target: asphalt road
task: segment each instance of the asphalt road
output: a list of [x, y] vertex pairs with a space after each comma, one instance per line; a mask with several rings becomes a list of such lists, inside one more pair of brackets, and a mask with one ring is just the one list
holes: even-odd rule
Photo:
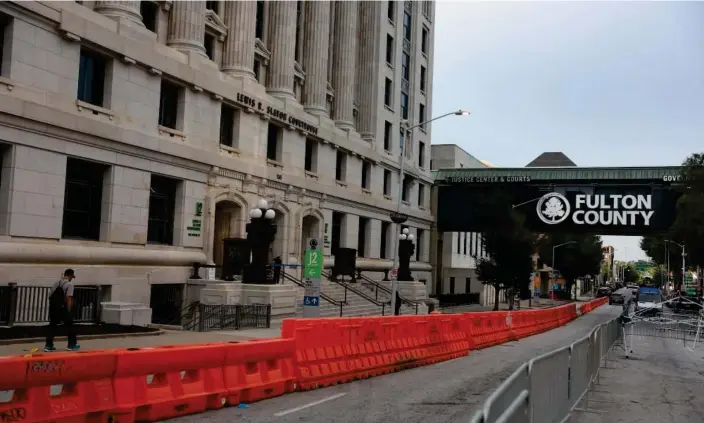
[[621, 314], [621, 307], [605, 305], [563, 327], [515, 342], [473, 352], [467, 357], [433, 365], [318, 390], [296, 393], [252, 404], [247, 408], [229, 408], [170, 420], [175, 423], [230, 423], [234, 421], [248, 423], [282, 423], [295, 422], [318, 423], [426, 423], [430, 422], [457, 423], [467, 423], [489, 394], [522, 363], [540, 354], [568, 344], [587, 334], [592, 328]]
[[599, 423], [603, 422], [616, 423], [701, 423], [704, 419], [704, 403], [701, 399], [701, 394], [704, 390], [704, 344], [700, 343], [694, 348], [694, 342], [658, 337], [633, 336], [632, 352], [627, 357], [624, 351], [617, 346], [612, 353], [613, 360], [608, 361], [606, 367], [600, 370], [600, 384], [594, 387], [591, 393], [589, 402], [582, 401], [578, 408], [585, 409], [574, 413], [571, 421], [575, 423]]

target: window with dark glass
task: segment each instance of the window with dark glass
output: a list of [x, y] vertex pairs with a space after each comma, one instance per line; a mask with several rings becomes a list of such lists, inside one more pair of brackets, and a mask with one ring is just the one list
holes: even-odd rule
[[365, 189], [369, 189], [371, 184], [371, 163], [366, 161], [362, 161], [361, 183], [361, 187]]
[[82, 47], [80, 53], [79, 73], [77, 99], [103, 108], [104, 99], [106, 64], [106, 57]]
[[393, 88], [392, 81], [388, 78], [386, 78], [385, 81], [384, 102], [385, 105], [390, 107], [392, 106], [393, 92]]
[[152, 32], [156, 32], [157, 28], [158, 15], [159, 9], [159, 5], [154, 1], [140, 1], [140, 13], [142, 17], [142, 21], [146, 28]]
[[388, 18], [392, 23], [395, 19], [395, 1], [391, 0], [389, 0], [388, 3], [387, 12], [387, 16]]
[[211, 60], [215, 60], [215, 49], [216, 41], [214, 36], [208, 33], [205, 33], [204, 40], [204, 45], [206, 52], [207, 57]]
[[386, 48], [386, 62], [389, 64], [393, 64], [394, 50], [394, 40], [392, 36], [388, 34], [387, 33]]
[[403, 92], [401, 94], [401, 115], [403, 119], [408, 119], [408, 111], [409, 113], [408, 104], [408, 94], [407, 94]]
[[423, 249], [425, 233], [423, 229], [417, 229], [416, 232], [416, 242], [415, 257], [416, 261], [420, 261], [421, 259], [422, 247]]
[[[9, 57], [7, 58], [4, 57], [5, 53], [9, 54], [10, 50], [5, 47], [6, 38], [5, 36], [6, 30], [9, 26], [12, 20], [12, 17], [1, 12], [0, 13], [0, 76], [3, 76], [9, 74]], [[3, 62], [7, 64], [5, 68], [2, 67]]]
[[159, 125], [167, 128], [176, 129], [177, 125], [179, 96], [181, 87], [162, 78], [161, 84], [159, 116]]
[[332, 217], [331, 249], [331, 253], [334, 257], [341, 245], [341, 239], [343, 222], [345, 215], [342, 213], [334, 211]]
[[264, 41], [264, 35], [265, 13], [265, 2], [261, 0], [257, 1], [256, 13], [255, 36], [255, 38], [259, 38], [260, 40]]
[[384, 150], [389, 151], [391, 150], [391, 139], [392, 135], [393, 125], [390, 121], [385, 121], [384, 132]]
[[420, 168], [424, 168], [425, 166], [425, 162], [424, 164], [425, 158], [424, 154], [425, 152], [425, 143], [423, 142], [419, 142], [418, 145], [418, 164]]
[[306, 139], [305, 162], [305, 170], [311, 172], [317, 172], [317, 159], [318, 143], [316, 140], [309, 138]]
[[421, 184], [419, 184], [418, 197], [417, 204], [419, 207], [423, 207], [425, 202], [425, 185]]
[[384, 169], [383, 188], [383, 194], [389, 196], [390, 196], [391, 192], [391, 171], [386, 169]]
[[[468, 233], [465, 232], [464, 235], [463, 252], [464, 255], [467, 255], [468, 237]], [[470, 236], [472, 235], [470, 234], [469, 234]], [[470, 253], [471, 255], [471, 252]]]
[[337, 150], [336, 156], [336, 160], [335, 177], [337, 181], [345, 181], [347, 155], [343, 151]]
[[280, 127], [272, 123], [268, 123], [267, 142], [267, 159], [278, 162], [281, 161], [281, 139], [283, 135], [283, 129]]
[[207, 10], [211, 10], [216, 14], [218, 14], [219, 8], [219, 1], [206, 1], [206, 8]]
[[408, 196], [410, 191], [412, 180], [408, 177], [404, 177], [404, 179], [402, 189], [402, 201], [408, 201]]
[[387, 244], [388, 234], [391, 225], [390, 222], [382, 222], [381, 225], [380, 248], [380, 258], [384, 259], [388, 258], [387, 255]]
[[427, 88], [427, 79], [426, 71], [427, 73], [425, 66], [421, 66], [420, 71], [420, 91], [425, 92]]
[[369, 223], [369, 219], [365, 217], [359, 216], [358, 238], [357, 251], [358, 257], [366, 257], [366, 242], [367, 228]]
[[449, 294], [454, 294], [455, 292], [455, 277], [450, 277], [450, 283], [449, 290]]
[[457, 233], [456, 253], [459, 254], [461, 254], [462, 250], [462, 237], [463, 233], [459, 232], [461, 233]]
[[403, 29], [404, 38], [410, 42], [412, 37], [411, 32], [411, 16], [408, 12], [404, 12]]
[[428, 39], [429, 33], [427, 29], [423, 27], [422, 31], [421, 44], [421, 51], [422, 53], [427, 55], [428, 53]]
[[254, 63], [253, 67], [253, 71], [255, 75], [256, 80], [261, 83], [261, 64], [259, 60], [255, 60]]
[[100, 233], [101, 213], [103, 182], [108, 166], [98, 163], [68, 157], [66, 165], [65, 193], [63, 210], [62, 233], [62, 238], [75, 238], [99, 241]]
[[471, 279], [470, 277], [466, 277], [465, 280], [465, 292], [467, 293], [471, 293]]
[[221, 107], [220, 132], [220, 144], [230, 147], [237, 147], [237, 141], [235, 132], [239, 110], [227, 104], [222, 104]]
[[408, 81], [410, 77], [410, 58], [409, 54], [404, 51], [402, 55], [402, 76], [404, 80]]
[[402, 154], [404, 152], [405, 144], [405, 133], [404, 129], [401, 129], [399, 136], [400, 142], [400, 150]]
[[147, 242], [153, 244], [173, 245], [174, 220], [175, 214], [175, 198], [179, 181], [166, 177], [152, 174], [151, 177], [150, 187], [149, 210]]

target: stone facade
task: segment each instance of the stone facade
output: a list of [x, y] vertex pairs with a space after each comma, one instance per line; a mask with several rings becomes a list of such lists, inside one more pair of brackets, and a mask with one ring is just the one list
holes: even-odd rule
[[[0, 2], [2, 65], [0, 76], [0, 143], [2, 159], [0, 186], [0, 283], [48, 285], [54, 282], [65, 267], [75, 268], [79, 285], [104, 284], [104, 301], [149, 303], [151, 284], [185, 284], [193, 262], [222, 264], [222, 239], [244, 236], [249, 210], [263, 197], [276, 210], [279, 228], [273, 252], [289, 264], [299, 263], [308, 238], [320, 238], [329, 264], [336, 246], [365, 250], [358, 260], [362, 267], [381, 270], [391, 267], [393, 225], [389, 219], [397, 194], [401, 112], [399, 98], [402, 88], [408, 95], [408, 120], [413, 124], [432, 115], [432, 2], [355, 3], [281, 2], [203, 2], [144, 1], [141, 8], [128, 1], [47, 2]], [[432, 182], [429, 165], [430, 128], [414, 130], [405, 167], [412, 178], [403, 207], [421, 250], [413, 266], [419, 279], [429, 279], [430, 226], [429, 189]], [[87, 183], [93, 203], [67, 211], [68, 197], [81, 197]], [[410, 72], [405, 75], [401, 65], [402, 47], [410, 53]], [[84, 224], [82, 228], [67, 231], [67, 217]], [[385, 93], [386, 79], [392, 80], [392, 91]], [[93, 179], [84, 177], [89, 168], [96, 172]], [[330, 59], [345, 66], [330, 69]]]

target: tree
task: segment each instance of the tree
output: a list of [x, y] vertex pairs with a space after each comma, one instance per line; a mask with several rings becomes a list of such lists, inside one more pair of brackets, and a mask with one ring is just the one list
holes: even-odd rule
[[513, 299], [516, 293], [527, 290], [533, 268], [532, 255], [534, 251], [535, 235], [524, 229], [523, 216], [515, 212], [510, 206], [510, 194], [498, 187], [491, 195], [481, 199], [482, 203], [481, 211], [488, 214], [482, 218], [494, 220], [489, 231], [483, 233], [482, 242], [482, 249], [489, 258], [477, 258], [476, 277], [483, 283], [495, 287], [495, 297], [494, 310], [498, 310], [500, 292], [504, 289], [509, 300], [509, 306], [513, 309]]
[[[601, 271], [601, 264], [603, 259], [601, 238], [595, 235], [587, 234], [574, 234], [554, 233], [546, 236], [541, 239], [538, 250], [540, 255], [540, 260], [560, 273], [565, 280], [565, 287], [571, 298], [572, 287], [578, 278], [588, 275], [598, 275]], [[555, 258], [555, 264], [553, 264], [553, 246], [565, 244], [554, 250]]]
[[640, 274], [637, 270], [633, 264], [629, 264], [624, 268], [623, 272], [624, 278], [624, 283], [628, 284], [637, 283], [639, 282], [640, 278]]
[[695, 153], [685, 159], [682, 165], [682, 184], [678, 186], [681, 195], [677, 203], [677, 215], [674, 223], [668, 235], [669, 239], [673, 239], [686, 246], [687, 250], [687, 263], [691, 266], [704, 266], [704, 214], [701, 210], [704, 210], [704, 153]]
[[681, 265], [682, 256], [680, 247], [671, 243], [668, 243], [664, 240], [675, 238], [673, 235], [657, 235], [653, 236], [645, 236], [641, 238], [640, 247], [651, 260], [658, 265], [667, 268], [668, 258], [673, 281], [676, 287], [680, 287], [682, 282]]

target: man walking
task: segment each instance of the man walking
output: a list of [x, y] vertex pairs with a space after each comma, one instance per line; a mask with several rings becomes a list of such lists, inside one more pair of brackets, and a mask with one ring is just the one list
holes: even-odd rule
[[55, 351], [54, 343], [54, 339], [59, 324], [63, 322], [67, 332], [68, 342], [67, 350], [71, 351], [75, 351], [80, 349], [73, 326], [72, 316], [71, 312], [73, 304], [74, 285], [72, 281], [75, 277], [73, 269], [67, 269], [60, 280], [53, 285], [49, 300], [49, 325], [44, 352], [50, 352]]

